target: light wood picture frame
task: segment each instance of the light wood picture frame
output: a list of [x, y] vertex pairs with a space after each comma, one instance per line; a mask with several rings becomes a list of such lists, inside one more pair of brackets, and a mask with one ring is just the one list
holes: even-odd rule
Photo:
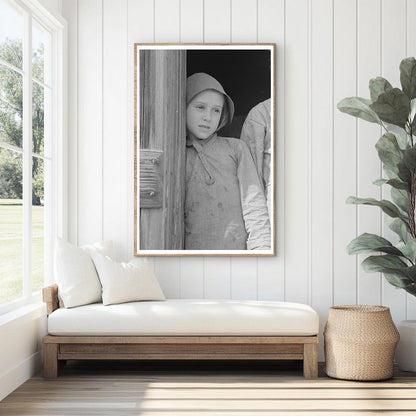
[[134, 256], [272, 256], [276, 255], [275, 122], [275, 44], [145, 44], [135, 43], [134, 51]]

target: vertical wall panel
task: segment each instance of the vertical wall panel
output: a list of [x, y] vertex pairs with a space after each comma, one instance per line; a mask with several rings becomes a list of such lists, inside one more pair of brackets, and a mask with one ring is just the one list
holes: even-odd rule
[[[225, 43], [230, 42], [231, 30], [231, 0], [204, 0], [204, 42], [209, 43]], [[207, 257], [205, 260], [205, 296], [208, 298], [231, 298], [231, 259], [228, 257]]]
[[276, 257], [262, 257], [258, 259], [258, 298], [268, 300], [284, 300], [284, 200], [284, 168], [285, 164], [284, 153], [285, 140], [284, 131], [284, 116], [285, 112], [284, 99], [285, 94], [284, 77], [285, 13], [285, 0], [258, 0], [258, 43], [276, 43], [275, 74], [275, 109], [276, 113], [275, 122], [275, 216], [274, 220], [276, 232]]
[[231, 3], [231, 41], [235, 43], [255, 43], [257, 39], [258, 28], [257, 23], [258, 22], [257, 15], [257, 0], [239, 0]]
[[244, 257], [240, 258], [232, 258], [231, 265], [231, 299], [249, 299], [256, 300], [258, 295], [257, 290], [257, 260], [250, 257]]
[[154, 0], [128, 0], [128, 42], [132, 51], [132, 43], [136, 42], [139, 43], [152, 43], [154, 40]]
[[119, 76], [120, 72], [126, 74], [127, 70], [128, 54], [127, 31], [127, 0], [123, 0], [116, 3], [110, 0], [103, 0], [103, 7], [103, 239], [113, 239], [116, 256], [124, 260], [128, 249], [126, 242], [127, 224], [127, 192], [128, 174], [127, 167], [128, 163], [127, 144], [127, 125], [126, 121], [127, 105], [127, 78]]
[[[407, 46], [406, 57], [416, 57], [416, 26], [414, 23], [414, 16], [416, 16], [416, 2], [413, 0], [407, 0], [407, 20], [406, 24], [407, 32]], [[416, 319], [416, 297], [409, 294], [407, 296], [407, 319]]]
[[[310, 179], [311, 207], [311, 302], [313, 307], [321, 316], [326, 317], [330, 306], [332, 306], [332, 285], [333, 263], [332, 254], [333, 238], [333, 212], [332, 208], [333, 192], [333, 86], [333, 0], [315, 0], [311, 11], [310, 24], [311, 58], [311, 148]], [[327, 319], [321, 319], [321, 334]]]
[[407, 0], [406, 7], [407, 5], [406, 19], [407, 39], [407, 43], [406, 41], [407, 46], [406, 57], [416, 57], [416, 26], [414, 23], [414, 17], [416, 14], [416, 2], [413, 0]]
[[180, 26], [180, 0], [154, 0], [155, 8], [155, 42], [161, 42], [172, 43], [179, 42]]
[[204, 0], [180, 0], [180, 42], [187, 43], [203, 43], [204, 35]]
[[[186, 43], [194, 43], [203, 42], [203, 31], [204, 13], [203, 0], [180, 0], [180, 41]], [[204, 298], [204, 259], [201, 257], [182, 257], [180, 260], [181, 265], [180, 278], [180, 298]]]
[[[127, 223], [126, 244], [128, 248], [126, 255], [127, 258], [132, 258], [134, 250], [134, 43], [150, 43], [154, 41], [154, 5], [153, 0], [128, 0], [127, 8], [128, 20], [128, 42], [127, 46], [128, 52], [127, 77], [128, 82], [127, 89], [127, 106], [128, 110], [126, 115], [127, 133], [127, 187]], [[150, 264], [155, 271], [155, 265], [153, 259], [151, 259]]]
[[[158, 43], [172, 43], [179, 42], [180, 30], [180, 0], [154, 0], [154, 4], [155, 16], [154, 15], [155, 28], [154, 41]], [[154, 259], [155, 267], [155, 272], [167, 297], [172, 298], [179, 298], [181, 291], [181, 259], [178, 257], [161, 257]]]
[[[369, 80], [381, 74], [381, 0], [370, 0], [363, 2], [357, 2], [358, 25], [357, 29], [358, 39], [357, 83], [358, 89], [358, 97], [371, 98], [368, 86]], [[377, 199], [381, 199], [381, 188], [372, 183], [381, 176], [381, 164], [374, 146], [379, 138], [383, 133], [378, 125], [364, 121], [358, 120], [357, 146], [358, 182], [357, 192], [360, 197], [371, 197]], [[358, 255], [358, 279], [357, 302], [363, 304], [381, 304], [381, 277], [379, 273], [367, 273], [361, 268], [361, 263], [368, 255]], [[381, 211], [378, 207], [358, 206], [358, 221], [357, 234], [370, 233], [381, 235]]]
[[205, 298], [216, 299], [231, 299], [231, 263], [229, 258], [225, 257], [206, 257], [204, 263], [204, 272], [205, 282], [204, 292]]
[[77, 232], [78, 228], [78, 189], [77, 187], [78, 179], [78, 107], [77, 103], [78, 93], [72, 93], [77, 91], [78, 81], [78, 3], [71, 0], [63, 0], [62, 7], [62, 14], [66, 19], [68, 23], [68, 90], [69, 94], [68, 99], [68, 163], [68, 215], [68, 240], [74, 244], [77, 244], [78, 238]]
[[[154, 260], [154, 271], [157, 278], [164, 293], [167, 298], [180, 298], [181, 292], [180, 278], [181, 266], [178, 258], [174, 261], [169, 261], [172, 259], [166, 258], [158, 258]], [[186, 296], [186, 290], [185, 293]]]
[[[347, 197], [356, 194], [356, 120], [352, 117], [340, 112], [335, 108], [334, 119], [334, 176], [333, 180], [334, 192], [334, 244], [333, 248], [334, 262], [334, 291], [333, 296], [335, 304], [355, 304], [357, 300], [356, 267], [357, 259], [353, 256], [349, 256], [346, 252], [346, 246], [356, 235], [356, 206], [344, 204]], [[334, 106], [343, 98], [357, 95], [356, 82], [356, 1], [334, 0]]]
[[203, 258], [197, 257], [182, 257], [180, 263], [180, 298], [191, 298], [195, 299], [204, 298], [204, 262]]
[[90, 0], [78, 1], [78, 69], [83, 69], [78, 71], [78, 217], [78, 244], [90, 243], [102, 239], [102, 213], [103, 207], [102, 190], [103, 186], [102, 165], [102, 56], [102, 1]]
[[204, 3], [205, 10], [204, 15], [204, 42], [208, 43], [229, 42], [231, 41], [231, 0], [205, 0]]
[[[231, 257], [231, 294], [233, 299], [257, 299], [257, 267], [258, 259], [254, 257], [245, 258]], [[231, 11], [232, 17], [231, 37], [233, 42], [238, 43], [257, 43], [257, 4], [256, 0], [241, 0], [237, 2], [232, 2], [232, 7]]]
[[382, 0], [381, 4], [382, 10], [382, 68], [383, 76], [390, 81], [393, 86], [400, 87], [400, 77], [399, 66], [400, 62], [406, 55], [406, 42], [407, 38], [406, 23], [406, 0]]
[[128, 54], [127, 77], [128, 82], [127, 89], [127, 105], [128, 111], [126, 115], [127, 125], [127, 190], [127, 224], [128, 230], [126, 234], [126, 244], [128, 248], [127, 254], [127, 258], [133, 257], [134, 249], [134, 43], [152, 43], [154, 40], [154, 5], [153, 0], [128, 0], [127, 9], [128, 7]]
[[308, 77], [309, 70], [308, 27], [308, 1], [304, 0], [286, 1], [286, 9], [285, 66], [285, 199], [285, 301], [308, 302], [310, 262], [309, 253], [309, 184], [308, 153], [310, 144], [308, 120], [309, 114], [309, 99], [310, 87]]
[[[382, 75], [389, 80], [392, 85], [400, 87], [400, 77], [399, 66], [400, 62], [406, 55], [406, 0], [382, 0]], [[391, 308], [391, 312], [394, 320], [399, 321], [406, 318], [406, 294], [403, 290], [398, 290], [383, 279], [383, 290], [382, 303]], [[384, 234], [387, 239], [392, 239], [396, 236], [385, 226]], [[383, 196], [390, 199], [390, 191], [386, 190]]]

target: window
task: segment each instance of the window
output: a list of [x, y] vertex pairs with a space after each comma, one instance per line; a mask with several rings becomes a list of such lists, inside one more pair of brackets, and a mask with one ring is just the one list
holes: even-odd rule
[[44, 285], [52, 281], [52, 242], [63, 229], [62, 201], [57, 198], [62, 194], [63, 160], [62, 156], [63, 136], [63, 60], [63, 40], [65, 25], [30, 0], [0, 0], [0, 313], [32, 300]]

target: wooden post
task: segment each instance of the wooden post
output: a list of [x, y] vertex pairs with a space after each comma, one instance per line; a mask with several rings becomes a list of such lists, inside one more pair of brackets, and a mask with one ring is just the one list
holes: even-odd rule
[[[184, 248], [184, 209], [186, 134], [185, 105], [186, 95], [186, 50], [141, 50], [139, 59], [140, 79], [139, 105], [140, 111], [138, 115], [140, 125], [139, 134], [139, 148], [149, 151], [161, 151], [160, 160], [162, 200], [159, 207], [137, 207], [140, 211], [140, 220], [139, 229], [141, 250], [180, 250]], [[136, 164], [140, 161], [136, 153]]]
[[318, 347], [317, 343], [304, 343], [304, 350], [303, 367], [304, 377], [310, 379], [318, 377]]
[[44, 361], [44, 378], [53, 379], [58, 377], [58, 344], [54, 343], [45, 343], [45, 341], [43, 345], [44, 347], [44, 355], [43, 359]]

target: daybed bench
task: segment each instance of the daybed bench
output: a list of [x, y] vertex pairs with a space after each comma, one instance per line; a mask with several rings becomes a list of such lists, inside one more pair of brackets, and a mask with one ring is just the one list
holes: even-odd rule
[[44, 337], [44, 378], [57, 378], [59, 366], [69, 359], [132, 359], [136, 360], [159, 359], [167, 360], [176, 359], [186, 360], [203, 359], [230, 360], [234, 359], [263, 360], [303, 360], [303, 370], [305, 378], [316, 378], [318, 373], [317, 352], [319, 321], [317, 313], [310, 306], [294, 303], [267, 301], [203, 300], [177, 300], [134, 302], [105, 306], [101, 302], [73, 308], [59, 308], [58, 289], [55, 285], [43, 289], [43, 299], [47, 303], [48, 323], [48, 335]]

